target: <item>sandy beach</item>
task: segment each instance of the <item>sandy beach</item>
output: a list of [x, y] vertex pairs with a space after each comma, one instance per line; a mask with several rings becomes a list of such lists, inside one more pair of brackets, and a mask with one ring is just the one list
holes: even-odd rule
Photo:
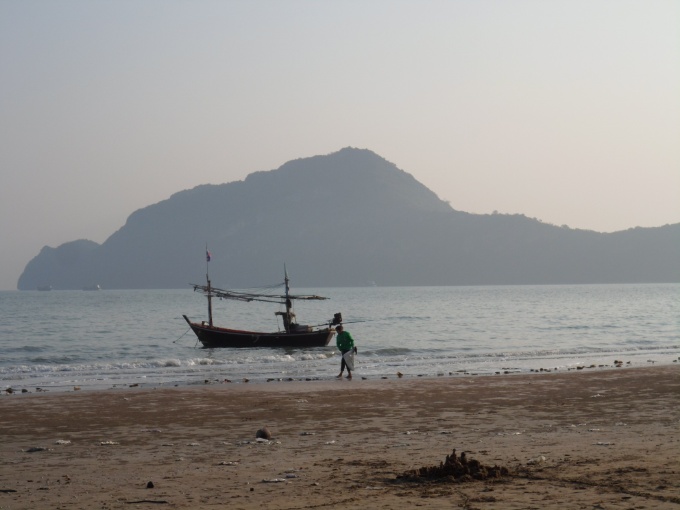
[[[118, 388], [102, 391], [55, 393], [4, 393], [0, 398], [0, 509], [73, 509], [222, 508], [239, 509], [366, 508], [565, 509], [680, 509], [680, 367], [674, 365], [638, 368], [592, 369], [575, 372], [465, 377], [403, 378], [343, 380], [249, 384], [242, 381], [180, 388]], [[438, 467], [454, 449], [483, 465], [508, 468], [505, 477], [483, 479], [401, 476], [423, 467]], [[272, 439], [256, 439], [256, 432], [266, 426]]]

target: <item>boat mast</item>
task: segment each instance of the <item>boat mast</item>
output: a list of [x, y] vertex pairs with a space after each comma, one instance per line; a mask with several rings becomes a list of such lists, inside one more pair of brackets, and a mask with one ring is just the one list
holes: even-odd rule
[[[208, 308], [209, 326], [213, 326], [212, 304], [211, 281], [207, 278], [207, 290]], [[206, 277], [208, 277], [207, 273]]]
[[292, 303], [289, 296], [290, 287], [289, 286], [289, 280], [285, 263], [284, 264], [284, 271], [285, 293], [286, 319], [285, 326], [286, 331], [290, 332], [290, 326], [292, 319], [293, 314], [291, 314]]
[[212, 300], [211, 283], [209, 277], [209, 263], [211, 259], [211, 255], [208, 249], [207, 242], [206, 244], [206, 274], [207, 288], [208, 310], [209, 326], [212, 327], [213, 325], [212, 304]]

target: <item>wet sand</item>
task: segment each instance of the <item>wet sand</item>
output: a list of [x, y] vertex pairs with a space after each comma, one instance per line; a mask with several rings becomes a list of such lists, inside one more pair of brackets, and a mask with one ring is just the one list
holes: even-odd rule
[[[137, 509], [164, 508], [297, 509], [308, 508], [385, 509], [400, 508], [533, 509], [680, 509], [680, 366], [661, 367], [625, 368], [544, 374], [366, 380], [345, 380], [248, 384], [239, 382], [169, 389], [121, 388], [90, 392], [3, 394], [0, 398], [0, 509]], [[494, 479], [467, 481], [399, 478], [402, 473], [426, 466], [438, 466], [454, 448], [485, 465], [507, 467], [509, 475]], [[265, 426], [272, 432], [272, 441], [256, 441], [256, 431]]]

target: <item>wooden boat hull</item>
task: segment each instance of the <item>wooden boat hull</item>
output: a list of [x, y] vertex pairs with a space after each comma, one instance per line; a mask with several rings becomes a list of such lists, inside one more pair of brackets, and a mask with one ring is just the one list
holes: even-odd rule
[[274, 347], [297, 348], [320, 347], [327, 346], [336, 332], [330, 328], [306, 332], [298, 332], [288, 333], [284, 332], [268, 333], [236, 330], [207, 325], [209, 324], [192, 322], [185, 314], [185, 319], [205, 348], [243, 348]]

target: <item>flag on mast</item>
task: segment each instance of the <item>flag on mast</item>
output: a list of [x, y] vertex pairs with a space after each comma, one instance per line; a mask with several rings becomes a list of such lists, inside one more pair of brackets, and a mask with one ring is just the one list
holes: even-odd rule
[[206, 261], [209, 262], [211, 261], [211, 255], [210, 251], [206, 250]]

